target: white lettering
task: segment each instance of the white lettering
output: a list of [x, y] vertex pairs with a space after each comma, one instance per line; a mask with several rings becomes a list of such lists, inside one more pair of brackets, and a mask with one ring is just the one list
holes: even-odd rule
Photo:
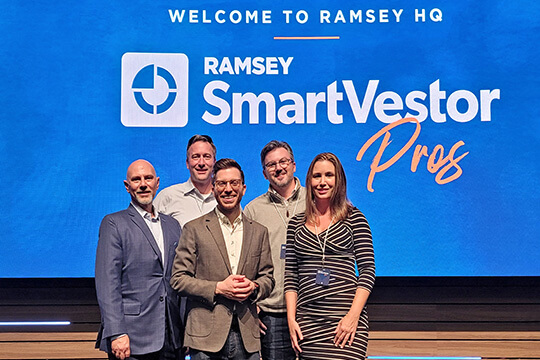
[[278, 59], [275, 57], [267, 57], [266, 60], [266, 74], [271, 75], [277, 75], [279, 74], [278, 67]]
[[296, 13], [296, 21], [301, 24], [303, 24], [307, 22], [308, 20], [308, 15], [307, 11], [303, 10], [301, 10]]
[[[287, 92], [279, 96], [280, 101], [283, 102], [290, 100], [294, 103], [289, 105], [286, 104], [282, 105], [278, 111], [278, 119], [281, 123], [286, 124], [291, 124], [295, 123], [300, 124], [304, 123], [304, 101], [301, 95], [293, 92]], [[294, 115], [290, 116], [287, 114], [291, 111]]]
[[219, 109], [220, 113], [218, 115], [214, 115], [207, 111], [206, 110], [202, 116], [202, 119], [207, 122], [214, 125], [218, 125], [223, 123], [229, 118], [231, 110], [228, 102], [218, 97], [214, 93], [214, 89], [220, 90], [226, 93], [229, 89], [229, 85], [225, 82], [216, 80], [211, 82], [206, 85], [203, 92], [203, 96], [205, 100], [208, 104], [213, 106]]
[[204, 60], [204, 74], [207, 75], [209, 74], [209, 70], [210, 71], [215, 75], [219, 74], [218, 73], [217, 71], [218, 59], [213, 57], [205, 57]]
[[278, 57], [278, 59], [282, 66], [283, 70], [283, 74], [287, 75], [288, 73], [288, 69], [294, 58], [295, 57], [288, 57], [285, 61], [283, 57]]
[[189, 22], [192, 23], [198, 23], [198, 10], [189, 10]]
[[[477, 117], [480, 108], [480, 121], [491, 121], [491, 109], [493, 100], [500, 99], [500, 89], [488, 90], [480, 90], [479, 96], [468, 90], [457, 90], [451, 93], [446, 102], [446, 91], [440, 90], [440, 80], [438, 79], [429, 85], [429, 94], [418, 90], [411, 91], [405, 97], [405, 109], [403, 98], [395, 91], [384, 91], [377, 94], [379, 80], [369, 80], [361, 101], [352, 80], [342, 80], [345, 94], [353, 115], [354, 121], [359, 124], [366, 123], [372, 108], [376, 119], [388, 125], [403, 118], [402, 110], [408, 110], [404, 118], [415, 117], [420, 123], [430, 117], [436, 123], [443, 123], [447, 121], [446, 117], [460, 123], [468, 122]], [[274, 95], [268, 92], [263, 92], [257, 95], [252, 92], [242, 93], [232, 93], [232, 97], [227, 100], [219, 95], [220, 91], [226, 95], [230, 86], [225, 82], [216, 80], [208, 83], [204, 88], [203, 97], [208, 104], [216, 108], [217, 112], [204, 111], [203, 120], [211, 124], [218, 125], [228, 120], [232, 113], [232, 124], [242, 124], [244, 113], [249, 120], [248, 124], [276, 124], [276, 119], [283, 124], [317, 124], [317, 106], [326, 104], [327, 120], [332, 124], [342, 124], [345, 118], [339, 112], [340, 102], [344, 101], [344, 93], [337, 90], [337, 80], [328, 85], [325, 92], [306, 92], [304, 96], [295, 92], [286, 92], [279, 95], [278, 104]], [[219, 67], [217, 58], [205, 58], [205, 73], [229, 72], [232, 66], [230, 62], [222, 61]], [[249, 59], [235, 58], [235, 66], [247, 72], [250, 66], [254, 64], [264, 68], [263, 58], [259, 58], [259, 63], [255, 57], [251, 63]], [[266, 72], [272, 74], [278, 66], [278, 58], [272, 58], [266, 65]], [[259, 118], [264, 115], [264, 120]], [[442, 109], [446, 109], [446, 115]], [[429, 101], [429, 106], [425, 103]]]
[[430, 19], [434, 22], [441, 22], [442, 20], [442, 12], [440, 9], [436, 8], [435, 8], [430, 11]]
[[219, 68], [219, 73], [222, 74], [225, 72], [226, 72], [231, 75], [235, 74], [234, 73], [234, 69], [228, 57], [227, 57], [223, 59]]
[[399, 9], [399, 11], [396, 11], [396, 9], [392, 9], [393, 12], [396, 18], [396, 22], [398, 23], [400, 22], [400, 18], [403, 11], [403, 9]]
[[415, 22], [419, 22], [420, 19], [423, 22], [425, 22], [425, 9], [415, 9]]
[[178, 9], [174, 10], [174, 12], [170, 9], [168, 10], [170, 18], [173, 23], [177, 21], [180, 23], [183, 21], [184, 13], [185, 15], [185, 10], [182, 10], [181, 13]]
[[271, 11], [269, 10], [263, 10], [262, 13], [262, 23], [266, 24], [270, 24], [271, 22]]
[[253, 60], [253, 74], [257, 75], [261, 75], [264, 74], [265, 70], [265, 68], [264, 63], [265, 59], [261, 57], [255, 57]]
[[225, 14], [225, 11], [223, 10], [218, 10], [215, 15], [216, 22], [217, 22], [222, 24], [226, 22], [225, 19], [224, 19], [220, 16]]
[[288, 25], [290, 22], [290, 15], [292, 14], [292, 10], [283, 10], [283, 14], [285, 15], [285, 21]]
[[366, 22], [368, 23], [372, 23], [376, 22], [375, 11], [376, 10], [370, 9], [366, 11], [366, 18], [367, 16]]
[[359, 10], [356, 12], [355, 12], [352, 10], [350, 10], [350, 23], [354, 23], [356, 19], [358, 23], [362, 23], [362, 12], [363, 11]]
[[411, 91], [406, 97], [406, 106], [411, 110], [416, 112], [416, 114], [412, 114], [408, 112], [406, 113], [405, 118], [414, 117], [420, 122], [424, 121], [428, 115], [428, 110], [426, 106], [421, 103], [415, 101], [415, 99], [426, 100], [427, 94], [423, 92], [419, 91]]
[[244, 71], [247, 75], [251, 74], [251, 59], [252, 58], [248, 57], [243, 60], [239, 57], [235, 57], [234, 60], [235, 74], [239, 74]]
[[[467, 122], [473, 119], [477, 115], [478, 111], [478, 100], [472, 92], [465, 90], [459, 90], [452, 93], [449, 97], [447, 101], [447, 111], [449, 116], [454, 120], [458, 122]], [[457, 107], [458, 100], [465, 100], [467, 103], [467, 110], [463, 113], [460, 112]]]
[[500, 89], [496, 89], [494, 90], [481, 90], [480, 93], [481, 121], [491, 121], [491, 102], [495, 99], [500, 99]]
[[380, 9], [379, 12], [379, 22], [383, 23], [387, 23], [389, 22], [388, 17], [388, 10], [386, 9]]
[[350, 80], [343, 80], [342, 82], [344, 86], [346, 94], [350, 104], [355, 119], [357, 123], [365, 123], [369, 114], [375, 95], [375, 93], [379, 83], [379, 80], [370, 80], [367, 87], [362, 104], [362, 106], [360, 106], [356, 91], [352, 81]]
[[237, 93], [233, 93], [233, 107], [232, 124], [242, 124], [242, 106], [244, 102], [247, 102], [249, 110], [249, 124], [259, 124], [259, 110], [260, 104], [264, 102], [266, 106], [266, 124], [275, 124], [275, 118], [276, 112], [275, 107], [275, 100], [272, 94], [265, 92], [267, 93], [261, 93], [258, 97], [253, 93], [247, 93], [243, 94]]
[[334, 124], [341, 124], [343, 121], [343, 116], [338, 114], [337, 109], [337, 105], [338, 101], [343, 101], [343, 93], [337, 91], [337, 81], [334, 81], [332, 84], [328, 85], [327, 90], [328, 96], [327, 115], [330, 122]]
[[289, 68], [295, 57], [282, 58], [284, 57], [257, 57], [253, 58], [249, 57], [244, 58], [236, 57], [232, 59], [225, 57], [221, 59], [218, 59], [214, 57], [204, 57], [204, 74], [223, 75], [223, 74], [234, 75], [246, 74], [247, 75], [261, 75], [265, 74], [270, 75], [289, 74]]
[[[320, 10], [320, 23], [330, 23], [330, 18], [329, 20], [330, 15], [330, 11], [326, 10]], [[170, 10], [169, 11], [170, 13]]]
[[324, 103], [326, 98], [326, 94], [323, 92], [319, 92], [321, 93], [308, 93], [306, 94], [307, 100], [307, 117], [306, 122], [309, 124], [315, 124], [316, 120], [317, 104], [321, 102]]
[[434, 81], [429, 87], [430, 93], [430, 109], [431, 117], [433, 121], [438, 123], [442, 123], [446, 121], [446, 115], [440, 112], [440, 100], [445, 99], [446, 97], [446, 91], [440, 91], [439, 80]]
[[[377, 96], [375, 100], [375, 114], [378, 119], [382, 122], [388, 124], [402, 119], [402, 116], [398, 113], [392, 115], [388, 115], [385, 111], [390, 110], [403, 110], [403, 102], [401, 98], [397, 93], [390, 91], [386, 91]], [[391, 102], [387, 102], [388, 99]]]
[[335, 23], [339, 22], [346, 23], [346, 21], [342, 11], [340, 10], [338, 10], [337, 14], [334, 20], [334, 24]]

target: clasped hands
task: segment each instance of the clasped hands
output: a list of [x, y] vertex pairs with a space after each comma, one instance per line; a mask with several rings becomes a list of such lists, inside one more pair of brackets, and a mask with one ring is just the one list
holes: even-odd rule
[[252, 294], [256, 287], [255, 283], [247, 278], [245, 275], [229, 275], [226, 279], [217, 283], [216, 290], [216, 294], [221, 295], [229, 299], [241, 302], [245, 300]]

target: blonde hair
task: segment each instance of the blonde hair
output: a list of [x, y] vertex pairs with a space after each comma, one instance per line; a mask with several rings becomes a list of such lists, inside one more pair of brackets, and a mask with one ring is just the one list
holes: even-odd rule
[[318, 224], [318, 212], [316, 208], [311, 180], [313, 175], [313, 169], [316, 162], [323, 161], [328, 161], [334, 165], [335, 171], [335, 185], [330, 198], [330, 211], [336, 222], [345, 219], [351, 214], [353, 207], [347, 197], [346, 176], [342, 165], [337, 156], [330, 152], [326, 152], [318, 155], [313, 159], [307, 172], [305, 185], [307, 190], [305, 218], [307, 223]]

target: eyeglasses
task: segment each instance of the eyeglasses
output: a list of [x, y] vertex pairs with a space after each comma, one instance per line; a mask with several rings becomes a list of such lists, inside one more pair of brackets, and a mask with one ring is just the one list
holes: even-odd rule
[[227, 184], [230, 184], [231, 188], [235, 189], [233, 190], [237, 190], [241, 187], [242, 183], [242, 180], [240, 179], [232, 179], [234, 180], [224, 181], [215, 181], [214, 183], [214, 187], [219, 191], [223, 191], [227, 186]]
[[277, 168], [278, 163], [281, 168], [286, 168], [292, 161], [292, 159], [288, 158], [283, 158], [276, 162], [270, 162], [264, 165], [267, 170], [271, 172], [275, 171]]

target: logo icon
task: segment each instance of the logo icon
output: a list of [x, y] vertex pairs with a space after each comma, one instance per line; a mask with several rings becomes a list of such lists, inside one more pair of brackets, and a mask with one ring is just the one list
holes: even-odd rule
[[136, 53], [125, 53], [122, 58], [121, 120], [123, 125], [129, 127], [184, 127], [188, 121], [188, 57], [184, 54]]

